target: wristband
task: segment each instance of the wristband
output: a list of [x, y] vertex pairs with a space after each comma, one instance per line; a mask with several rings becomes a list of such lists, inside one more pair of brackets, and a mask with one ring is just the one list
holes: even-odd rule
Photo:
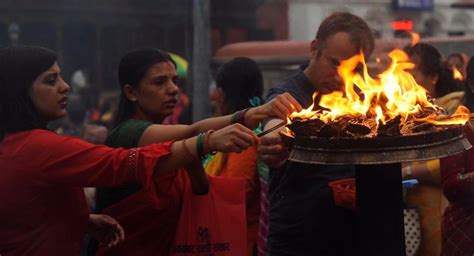
[[210, 136], [214, 131], [215, 130], [210, 130], [205, 134], [204, 147], [207, 153], [209, 154], [214, 155], [218, 152], [215, 151], [212, 151], [212, 150], [209, 143], [210, 137]]
[[205, 156], [204, 151], [204, 143], [205, 135], [204, 133], [200, 133], [197, 137], [196, 146], [196, 150], [198, 154], [198, 157], [202, 159]]
[[246, 126], [245, 121], [245, 115], [248, 111], [251, 108], [247, 108], [245, 109], [241, 111], [240, 110], [239, 116], [237, 120], [237, 123], [241, 124], [245, 126]]

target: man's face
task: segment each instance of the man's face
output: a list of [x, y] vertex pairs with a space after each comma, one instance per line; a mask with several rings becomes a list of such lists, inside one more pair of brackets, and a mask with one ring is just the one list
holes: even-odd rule
[[359, 49], [357, 49], [351, 41], [351, 38], [349, 34], [345, 32], [340, 32], [331, 36], [322, 44], [315, 39], [311, 44], [311, 57], [310, 70], [312, 68], [310, 80], [316, 82], [316, 86], [319, 93], [326, 94], [336, 90], [343, 90], [343, 80], [337, 75], [337, 68], [341, 62], [359, 53]]

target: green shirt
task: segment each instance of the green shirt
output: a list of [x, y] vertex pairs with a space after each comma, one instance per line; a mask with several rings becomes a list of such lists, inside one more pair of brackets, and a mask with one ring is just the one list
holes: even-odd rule
[[126, 149], [138, 147], [139, 141], [143, 133], [147, 128], [153, 124], [151, 122], [143, 120], [129, 119], [121, 124], [111, 131], [106, 140], [105, 145], [115, 148], [124, 148]]
[[[143, 133], [152, 123], [148, 121], [132, 119], [129, 119], [118, 126], [110, 133], [106, 140], [105, 145], [114, 148], [126, 148], [124, 149], [136, 148]], [[141, 185], [133, 184], [131, 185], [127, 185], [110, 188], [98, 188], [97, 190], [96, 207], [97, 213], [129, 196], [141, 189]]]

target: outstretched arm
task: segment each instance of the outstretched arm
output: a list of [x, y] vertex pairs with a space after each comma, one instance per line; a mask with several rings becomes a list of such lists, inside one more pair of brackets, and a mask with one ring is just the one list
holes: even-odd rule
[[[152, 125], [145, 130], [139, 141], [139, 146], [146, 146], [154, 143], [189, 138], [198, 134], [212, 129], [217, 130], [230, 125], [233, 115], [221, 116], [223, 117], [210, 118], [199, 121], [191, 125], [160, 125], [158, 124]], [[295, 111], [299, 111], [302, 109], [299, 103], [288, 93], [284, 93], [275, 97], [276, 98], [266, 104], [256, 107], [248, 109], [241, 120], [242, 124], [251, 129], [256, 128], [261, 120], [270, 117], [274, 116], [285, 120], [288, 115]]]

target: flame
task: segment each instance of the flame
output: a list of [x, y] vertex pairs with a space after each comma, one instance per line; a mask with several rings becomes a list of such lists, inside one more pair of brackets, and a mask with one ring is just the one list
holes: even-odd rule
[[420, 35], [418, 33], [414, 32], [410, 32], [410, 34], [412, 38], [411, 47], [412, 47], [418, 43], [419, 43], [420, 39]]
[[459, 70], [457, 69], [455, 65], [452, 65], [453, 74], [453, 78], [459, 80], [463, 81], [461, 80], [463, 80], [463, 76]]
[[313, 102], [307, 109], [303, 109], [303, 110], [299, 112], [295, 112], [291, 114], [289, 118], [287, 118], [287, 124], [289, 124], [291, 123], [291, 119], [296, 118], [305, 119], [309, 119], [312, 115], [313, 117], [313, 113], [315, 113], [313, 110], [315, 103], [315, 98], [317, 97], [318, 93], [319, 92], [314, 92], [312, 97], [313, 101]]
[[437, 116], [433, 114], [432, 114], [425, 118], [421, 119], [417, 119], [417, 121], [423, 121], [437, 125], [464, 125], [470, 118], [470, 112], [468, 108], [462, 105], [460, 105], [452, 115], [441, 115]]
[[[384, 124], [400, 116], [402, 123], [412, 119], [418, 122], [428, 122], [437, 125], [465, 124], [469, 119], [469, 111], [464, 107], [459, 108], [453, 115], [429, 115], [421, 119], [414, 116], [427, 109], [431, 109], [433, 113], [439, 113], [442, 108], [437, 106], [428, 99], [427, 90], [418, 84], [408, 71], [416, 66], [409, 61], [407, 54], [403, 50], [396, 49], [388, 54], [392, 61], [389, 67], [374, 79], [369, 75], [366, 63], [362, 52], [342, 62], [336, 70], [345, 83], [344, 91], [334, 91], [329, 94], [320, 95], [318, 107], [314, 110], [317, 91], [313, 96], [313, 105], [297, 113], [292, 113], [289, 119], [319, 119], [326, 123], [334, 121], [339, 117], [346, 116], [369, 118], [374, 118], [377, 125]], [[361, 63], [364, 70], [360, 73], [353, 71]]]

